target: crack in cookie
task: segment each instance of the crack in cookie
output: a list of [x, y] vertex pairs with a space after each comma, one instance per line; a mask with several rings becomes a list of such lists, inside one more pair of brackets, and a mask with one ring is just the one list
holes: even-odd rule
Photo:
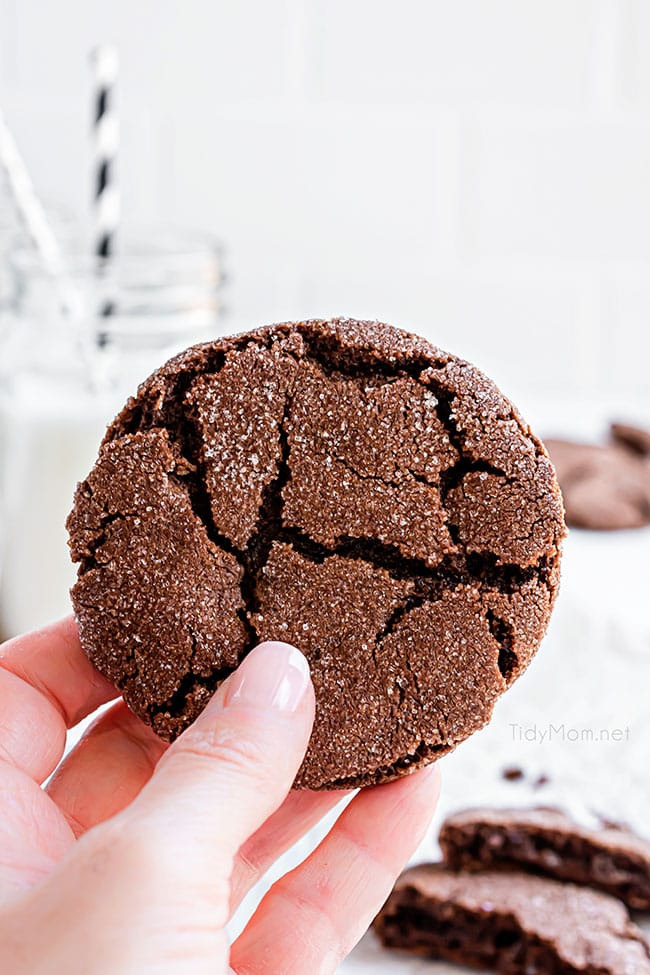
[[261, 639], [286, 639], [300, 647], [310, 660], [317, 697], [317, 722], [297, 784], [313, 788], [356, 785], [394, 778], [448, 750], [487, 721], [497, 696], [525, 669], [543, 634], [557, 588], [563, 521], [559, 492], [546, 453], [509, 402], [476, 369], [415, 337], [378, 323], [332, 320], [275, 326], [190, 349], [152, 374], [110, 427], [93, 472], [79, 488], [69, 523], [73, 556], [81, 565], [73, 596], [84, 647], [97, 666], [123, 689], [127, 702], [165, 738], [172, 739], [197, 715], [217, 686]]

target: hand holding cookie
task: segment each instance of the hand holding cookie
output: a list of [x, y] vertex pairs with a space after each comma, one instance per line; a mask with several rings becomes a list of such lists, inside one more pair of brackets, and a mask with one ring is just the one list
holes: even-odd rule
[[289, 972], [334, 972], [385, 899], [399, 871], [424, 833], [437, 798], [438, 776], [432, 767], [389, 785], [365, 790], [351, 801], [328, 836], [308, 859], [273, 886], [229, 954], [225, 927], [233, 911], [265, 869], [342, 798], [341, 793], [289, 791], [311, 735], [315, 698], [305, 657], [286, 643], [268, 643], [253, 650], [219, 689], [195, 723], [169, 748], [120, 701], [101, 715], [42, 790], [41, 785], [61, 760], [67, 729], [118, 693], [92, 666], [81, 650], [73, 621], [68, 620], [0, 647], [0, 971], [20, 975], [42, 972], [145, 973]]
[[[335, 319], [277, 325], [188, 349], [150, 376], [109, 427], [93, 469], [78, 487], [69, 523], [71, 555], [80, 567], [72, 595], [79, 633], [70, 621], [6, 645], [0, 657], [0, 698], [6, 698], [0, 735], [3, 814], [6, 909], [0, 916], [0, 971], [71, 971], [144, 972], [330, 973], [360, 938], [422, 837], [439, 790], [434, 762], [488, 722], [496, 701], [526, 669], [542, 638], [556, 597], [564, 522], [559, 489], [546, 451], [512, 404], [473, 365], [382, 323]], [[362, 787], [313, 854], [271, 888], [242, 934], [229, 949], [225, 926], [244, 896], [284, 852], [356, 787]], [[61, 763], [66, 730], [103, 703], [121, 697]]]

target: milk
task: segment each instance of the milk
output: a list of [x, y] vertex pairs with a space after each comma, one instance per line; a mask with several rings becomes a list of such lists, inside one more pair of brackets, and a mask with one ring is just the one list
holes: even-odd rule
[[77, 482], [84, 479], [92, 468], [106, 427], [141, 381], [171, 356], [192, 343], [216, 335], [222, 274], [220, 248], [211, 238], [179, 238], [156, 233], [144, 244], [124, 246], [105, 269], [83, 253], [68, 261], [69, 280], [75, 296], [72, 309], [61, 309], [53, 283], [31, 254], [13, 253], [7, 297], [0, 296], [0, 635], [9, 636], [35, 627], [70, 612], [69, 590], [77, 571], [70, 561], [65, 526]]
[[27, 375], [16, 377], [9, 395], [4, 396], [0, 411], [2, 438], [2, 467], [0, 479], [2, 490], [1, 539], [2, 573], [0, 579], [0, 626], [4, 638], [34, 628], [70, 612], [69, 589], [77, 572], [70, 559], [65, 522], [71, 508], [76, 483], [87, 475], [93, 464], [106, 426], [119, 404], [107, 396], [100, 397], [83, 389], [63, 387], [60, 381]]

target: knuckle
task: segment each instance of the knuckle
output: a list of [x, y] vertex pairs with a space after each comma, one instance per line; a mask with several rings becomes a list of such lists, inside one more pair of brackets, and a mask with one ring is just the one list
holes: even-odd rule
[[83, 839], [84, 849], [96, 872], [108, 874], [114, 871], [122, 877], [131, 873], [138, 878], [148, 878], [155, 875], [160, 858], [160, 849], [152, 833], [146, 828], [146, 824], [117, 819], [108, 822], [87, 834]]
[[158, 821], [155, 817], [134, 815], [121, 822], [110, 822], [83, 838], [84, 849], [81, 867], [80, 882], [87, 887], [91, 882], [99, 883], [108, 898], [119, 895], [121, 909], [126, 913], [138, 911], [153, 904], [162, 909], [169, 908], [174, 916], [181, 917], [189, 899], [193, 906], [192, 919], [200, 919], [202, 907], [210, 906], [212, 924], [222, 926], [226, 923], [230, 886], [228, 865], [224, 860], [224, 870], [211, 870], [208, 877], [203, 869], [197, 869], [191, 845], [186, 843], [183, 836], [179, 837], [169, 820]]
[[263, 775], [268, 772], [268, 755], [263, 736], [258, 732], [232, 728], [223, 725], [206, 731], [190, 728], [179, 740], [175, 749], [175, 759], [186, 761], [212, 768], [218, 765], [220, 773], [229, 773], [235, 775]]

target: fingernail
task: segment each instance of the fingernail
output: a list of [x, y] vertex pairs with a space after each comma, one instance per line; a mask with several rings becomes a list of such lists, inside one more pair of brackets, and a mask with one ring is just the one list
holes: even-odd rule
[[291, 645], [278, 642], [267, 642], [259, 645], [248, 655], [234, 674], [228, 679], [223, 702], [224, 708], [233, 705], [262, 709], [270, 709], [287, 713], [295, 712], [299, 706], [310, 682], [309, 664], [303, 654]]

